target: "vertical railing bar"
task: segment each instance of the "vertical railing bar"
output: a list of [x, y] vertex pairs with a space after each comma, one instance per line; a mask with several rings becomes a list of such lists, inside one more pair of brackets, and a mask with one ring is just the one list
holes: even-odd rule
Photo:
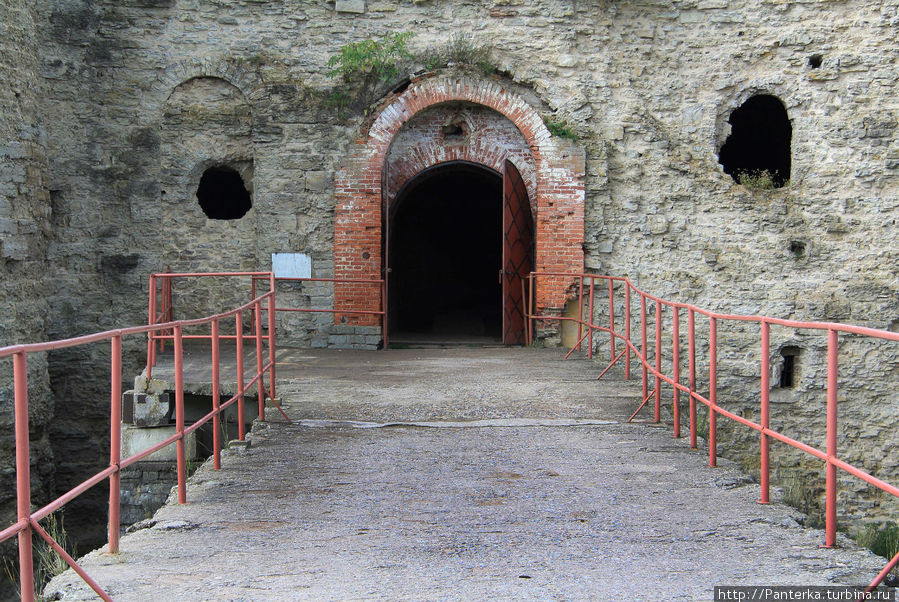
[[769, 493], [769, 444], [767, 431], [770, 426], [769, 401], [770, 383], [770, 324], [762, 319], [761, 326], [761, 360], [760, 373], [761, 377], [760, 388], [761, 417], [760, 418], [762, 430], [760, 436], [760, 485], [761, 491], [759, 503], [768, 504], [770, 500]]
[[27, 361], [25, 352], [14, 353], [14, 414], [15, 418], [17, 519], [26, 526], [18, 534], [19, 568], [20, 592], [21, 600], [34, 600], [34, 579], [32, 545], [32, 529], [30, 521], [31, 504], [30, 451], [28, 406]]
[[[615, 333], [614, 318], [615, 314], [614, 309], [614, 282], [610, 277], [608, 280], [609, 306], [609, 317], [610, 339], [610, 347], [611, 351], [610, 360], [614, 361], [616, 357], [616, 348]], [[592, 305], [592, 288], [591, 290], [591, 307]], [[591, 324], [592, 322], [592, 311], [591, 313]]]
[[625, 379], [630, 380], [631, 364], [631, 308], [630, 285], [629, 281], [624, 281], [625, 297], [625, 332], [627, 344], [626, 343], [625, 364]]
[[582, 336], [584, 316], [583, 313], [583, 299], [584, 277], [582, 274], [579, 278], [578, 295], [578, 351], [582, 352]]
[[261, 300], [254, 302], [254, 318], [256, 351], [256, 361], [257, 367], [256, 374], [258, 377], [257, 381], [258, 393], [258, 412], [259, 420], [265, 421], [265, 395], [263, 383], [262, 335], [261, 334]]
[[243, 330], [243, 312], [239, 311], [235, 314], [236, 344], [236, 363], [237, 377], [238, 399], [237, 403], [238, 409], [238, 436], [240, 441], [245, 441], [245, 428], [244, 385]]
[[382, 280], [380, 285], [381, 291], [382, 332], [383, 350], [387, 352], [389, 344], [388, 322], [387, 305], [388, 302], [387, 293], [388, 295], [386, 281]]
[[646, 312], [647, 312], [646, 295], [640, 292], [640, 298], [641, 340], [641, 352], [642, 356], [641, 360], [642, 368], [642, 395], [641, 399], [645, 401], [648, 396], [648, 356]]
[[836, 511], [837, 494], [836, 467], [833, 462], [837, 457], [837, 405], [838, 369], [838, 339], [837, 330], [828, 329], [827, 390], [826, 455], [827, 453], [826, 474], [825, 529], [825, 547], [833, 547], [836, 543], [837, 516]]
[[654, 422], [658, 423], [661, 419], [661, 385], [662, 381], [660, 376], [661, 372], [662, 333], [662, 303], [656, 299], [655, 304], [655, 321], [656, 325], [655, 332], [655, 372], [656, 370], [655, 383], [654, 416]]
[[269, 361], [270, 365], [269, 374], [269, 391], [272, 399], [277, 399], [276, 388], [276, 326], [275, 319], [276, 297], [276, 286], [273, 272], [270, 275], [270, 291], [268, 299], [268, 315], [268, 329]]
[[186, 443], [184, 435], [185, 422], [184, 413], [184, 381], [182, 325], [177, 323], [174, 329], [174, 351], [175, 373], [175, 404], [176, 431], [179, 436], [176, 442], [178, 497], [178, 504], [183, 504], [187, 503], [186, 492]]
[[[151, 326], [156, 323], [156, 308], [157, 284], [155, 275], [150, 275], [149, 285], [148, 324]], [[147, 333], [147, 360], [146, 373], [148, 381], [152, 376], [152, 369], [155, 362], [155, 341], [153, 331]]]
[[590, 284], [588, 308], [589, 318], [587, 322], [588, 334], [588, 359], [592, 359], [593, 355], [594, 312], [595, 292], [595, 277], [590, 275]]
[[679, 307], [675, 305], [672, 308], [673, 318], [672, 322], [673, 360], [673, 380], [675, 384], [673, 388], [673, 418], [674, 422], [673, 433], [674, 438], [680, 438], [680, 414], [679, 399], [680, 369], [679, 324]]
[[220, 398], [220, 354], [219, 319], [214, 319], [211, 324], [212, 379], [213, 437], [213, 465], [215, 470], [221, 470], [221, 450], [222, 446], [221, 429]]
[[122, 394], [122, 335], [114, 335], [111, 339], [111, 391], [110, 400], [111, 404], [110, 419], [110, 466], [115, 469], [109, 478], [108, 544], [108, 553], [115, 554], [119, 553], [121, 476], [119, 467], [121, 459]]
[[690, 396], [689, 401], [690, 444], [691, 449], [697, 449], [696, 408], [696, 401], [695, 397], [696, 385], [695, 344], [695, 315], [694, 311], [691, 307], [688, 311], [688, 335], [689, 389]]
[[714, 317], [710, 317], [709, 330], [710, 328], [709, 341], [709, 440], [709, 466], [715, 467], [717, 460], [717, 438], [716, 429], [717, 415], [716, 411], [717, 401], [717, 319]]

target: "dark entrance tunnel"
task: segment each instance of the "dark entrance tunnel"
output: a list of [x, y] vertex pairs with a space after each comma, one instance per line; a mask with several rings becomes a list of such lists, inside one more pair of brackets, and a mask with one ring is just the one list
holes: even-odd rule
[[404, 186], [391, 206], [389, 232], [389, 326], [394, 342], [408, 338], [439, 342], [497, 342], [501, 339], [502, 317], [502, 302], [499, 272], [502, 261], [502, 180], [499, 174], [481, 166], [457, 162], [425, 170]]

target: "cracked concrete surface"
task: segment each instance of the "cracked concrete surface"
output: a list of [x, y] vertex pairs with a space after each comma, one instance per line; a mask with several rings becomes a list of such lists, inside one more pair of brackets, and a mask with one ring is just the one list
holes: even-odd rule
[[[562, 362], [558, 351], [523, 349], [462, 349], [362, 354], [363, 362], [348, 370], [344, 353], [303, 351], [308, 358], [283, 371], [282, 394], [294, 424], [258, 424], [248, 445], [226, 450], [220, 473], [207, 461], [190, 480], [187, 505], [167, 504], [153, 519], [123, 538], [119, 556], [94, 551], [82, 563], [115, 600], [177, 599], [181, 600], [400, 599], [445, 600], [506, 599], [619, 599], [710, 600], [714, 585], [753, 584], [816, 585], [867, 583], [885, 562], [843, 540], [841, 549], [822, 550], [823, 532], [801, 528], [801, 514], [781, 504], [758, 505], [759, 487], [729, 463], [709, 469], [705, 453], [690, 451], [685, 440], [673, 440], [667, 427], [619, 423], [634, 407], [638, 382], [594, 381], [598, 366], [585, 360]], [[92, 592], [70, 571], [52, 581], [45, 594], [67, 600], [92, 599]]]

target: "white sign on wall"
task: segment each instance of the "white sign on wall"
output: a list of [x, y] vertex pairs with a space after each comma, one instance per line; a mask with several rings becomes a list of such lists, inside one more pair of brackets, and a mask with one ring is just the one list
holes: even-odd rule
[[272, 270], [276, 278], [311, 278], [311, 257], [302, 253], [272, 253]]

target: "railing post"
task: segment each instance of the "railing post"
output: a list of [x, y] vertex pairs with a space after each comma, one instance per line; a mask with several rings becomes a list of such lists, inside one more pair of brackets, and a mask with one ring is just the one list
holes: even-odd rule
[[185, 424], [184, 411], [184, 379], [182, 326], [178, 323], [174, 328], [174, 351], [175, 373], [175, 407], [176, 431], [179, 437], [176, 442], [178, 494], [178, 503], [183, 504], [187, 503], [186, 494], [186, 443], [184, 433]]
[[261, 332], [261, 301], [256, 301], [253, 306], [254, 312], [254, 318], [257, 368], [256, 373], [257, 377], [258, 395], [258, 410], [259, 420], [265, 421], [265, 392], [263, 382], [262, 335]]
[[655, 303], [655, 320], [656, 324], [655, 333], [655, 372], [656, 370], [655, 383], [654, 416], [654, 422], [660, 422], [661, 416], [661, 359], [662, 337], [662, 306], [658, 299]]
[[689, 412], [690, 434], [690, 446], [693, 450], [697, 448], [696, 411], [696, 401], [695, 397], [696, 383], [695, 352], [695, 315], [694, 311], [691, 307], [688, 311], [688, 350], [689, 372]]
[[836, 543], [836, 526], [837, 522], [836, 507], [837, 486], [836, 477], [836, 467], [833, 462], [837, 455], [837, 417], [838, 355], [838, 336], [836, 330], [828, 329], [827, 391], [826, 452], [827, 456], [826, 473], [826, 496], [825, 517], [826, 547], [833, 547]]
[[588, 359], [592, 359], [593, 353], [593, 327], [594, 305], [595, 277], [590, 276], [590, 281], [589, 302], [588, 306], [589, 318], [587, 325], [588, 329]]
[[675, 305], [673, 308], [673, 327], [672, 331], [673, 349], [673, 378], [675, 385], [673, 395], [673, 418], [674, 422], [673, 435], [676, 439], [680, 437], [680, 415], [679, 400], [680, 368], [679, 363], [680, 359], [679, 340], [679, 307]]
[[381, 291], [381, 307], [380, 307], [382, 314], [381, 318], [382, 324], [382, 332], [383, 350], [387, 352], [389, 343], [388, 323], [387, 306], [387, 290], [386, 281], [382, 280], [380, 285]]
[[275, 321], [276, 303], [276, 298], [274, 278], [272, 276], [271, 287], [271, 291], [268, 298], [268, 329], [269, 361], [270, 365], [269, 374], [269, 393], [273, 400], [277, 397], [276, 392], [276, 325]]
[[[157, 281], [155, 275], [150, 275], [149, 280], [148, 324], [151, 326], [156, 323]], [[156, 347], [153, 331], [147, 333], [147, 360], [146, 371], [148, 381], [152, 375], [152, 369], [155, 362]]]
[[212, 365], [212, 387], [213, 429], [213, 464], [215, 470], [220, 470], [221, 466], [220, 452], [222, 447], [221, 428], [220, 401], [220, 352], [219, 323], [218, 319], [214, 319], [211, 324], [211, 343]]
[[626, 341], [625, 364], [625, 379], [630, 380], [631, 347], [631, 310], [630, 285], [628, 281], [624, 281], [625, 297], [625, 325]]
[[109, 477], [108, 547], [108, 553], [113, 554], [119, 553], [120, 509], [120, 471], [119, 467], [121, 459], [122, 389], [122, 335], [114, 335], [111, 340], [111, 400], [110, 423], [110, 466], [116, 470]]
[[22, 600], [34, 600], [34, 581], [32, 543], [32, 528], [30, 523], [31, 503], [29, 422], [28, 413], [27, 362], [25, 351], [14, 354], [14, 401], [16, 457], [17, 505], [17, 519], [26, 526], [18, 534], [20, 596]]
[[761, 326], [761, 423], [762, 430], [760, 438], [760, 480], [761, 492], [760, 503], [768, 504], [770, 500], [769, 493], [769, 444], [767, 431], [770, 425], [769, 403], [770, 381], [770, 324], [762, 319]]
[[642, 368], [642, 399], [645, 403], [648, 397], [648, 371], [647, 367], [648, 363], [647, 333], [646, 314], [646, 296], [641, 292], [640, 298], [641, 340], [641, 352], [642, 356], [641, 360]]
[[578, 334], [577, 332], [578, 340], [578, 352], [582, 351], [582, 334], [584, 317], [583, 312], [583, 283], [584, 277], [582, 274], [579, 278], [578, 303]]
[[710, 385], [709, 397], [709, 467], [716, 467], [716, 426], [717, 416], [716, 412], [717, 400], [717, 319], [710, 316], [709, 367], [709, 387]]
[[[608, 281], [609, 305], [609, 317], [610, 339], [610, 344], [611, 352], [610, 361], [615, 361], [616, 355], [616, 347], [614, 321], [614, 287], [613, 281], [610, 277]], [[591, 287], [591, 324], [592, 322], [592, 285]]]
[[236, 361], [238, 398], [237, 402], [238, 410], [238, 436], [241, 441], [245, 441], [245, 424], [244, 391], [243, 338], [243, 320], [242, 311], [238, 311], [235, 315], [236, 347]]

